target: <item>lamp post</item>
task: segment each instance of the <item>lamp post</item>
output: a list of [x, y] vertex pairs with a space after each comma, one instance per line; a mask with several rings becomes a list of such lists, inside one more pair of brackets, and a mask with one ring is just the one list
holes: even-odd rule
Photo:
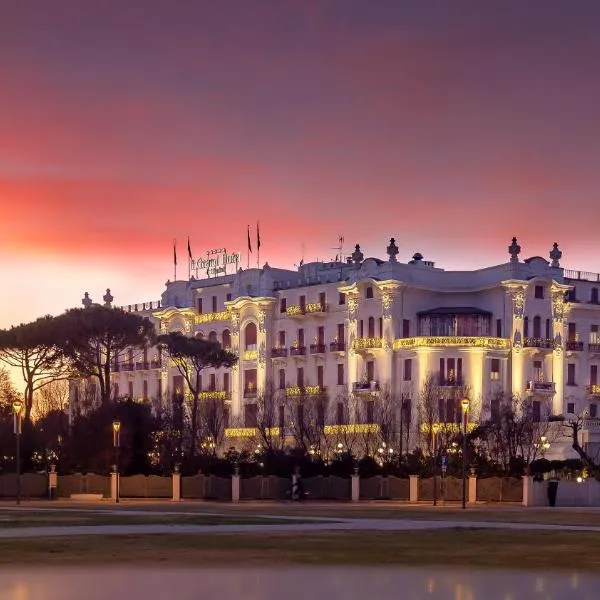
[[433, 457], [433, 505], [436, 506], [437, 504], [437, 436], [439, 429], [439, 423], [433, 423], [431, 427], [433, 449], [432, 453]]
[[16, 400], [13, 404], [14, 422], [14, 432], [16, 439], [16, 465], [17, 491], [16, 502], [19, 506], [21, 502], [21, 481], [20, 448], [20, 438], [22, 430], [22, 414], [24, 406], [20, 400]]
[[120, 438], [120, 434], [121, 424], [119, 420], [115, 420], [112, 424], [113, 434], [113, 442], [115, 450], [115, 460], [116, 482], [116, 486], [115, 503], [120, 503], [119, 477], [119, 460]]
[[469, 407], [469, 400], [465, 398], [461, 400], [462, 416], [463, 449], [462, 464], [462, 508], [466, 510], [466, 478], [467, 456], [467, 423]]

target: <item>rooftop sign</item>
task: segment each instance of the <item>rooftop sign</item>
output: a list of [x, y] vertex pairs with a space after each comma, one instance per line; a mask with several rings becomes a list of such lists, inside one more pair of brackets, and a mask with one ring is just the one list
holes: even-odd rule
[[205, 274], [208, 277], [218, 276], [227, 274], [228, 266], [233, 265], [233, 272], [237, 271], [237, 267], [241, 257], [240, 252], [229, 253], [223, 248], [206, 251], [206, 258], [190, 259], [190, 269], [196, 279], [203, 278]]

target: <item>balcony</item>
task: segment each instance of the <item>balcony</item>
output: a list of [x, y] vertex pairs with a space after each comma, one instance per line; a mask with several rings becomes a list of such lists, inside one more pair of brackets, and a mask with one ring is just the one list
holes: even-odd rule
[[346, 350], [346, 346], [344, 341], [334, 341], [330, 343], [330, 352], [343, 352]]
[[227, 310], [223, 311], [197, 314], [195, 320], [197, 324], [211, 323], [221, 321], [227, 321], [231, 319], [231, 312]]
[[438, 379], [438, 384], [440, 387], [444, 387], [455, 388], [464, 386], [464, 381], [462, 377], [444, 378], [442, 377]]
[[594, 353], [600, 353], [600, 343], [589, 343], [588, 346], [588, 351]]
[[358, 382], [353, 382], [352, 391], [356, 393], [375, 393], [380, 391], [380, 386], [378, 381], [362, 381]]
[[132, 363], [122, 363], [120, 366], [120, 370], [123, 371], [133, 371], [134, 369], [134, 364]]
[[600, 396], [600, 385], [596, 384], [591, 384], [587, 386], [586, 387], [586, 393], [591, 396]]
[[272, 348], [271, 351], [271, 358], [287, 358], [288, 354], [288, 352], [287, 348]]
[[141, 362], [137, 362], [136, 365], [136, 370], [148, 370], [149, 368], [149, 362], [147, 361], [143, 361]]
[[316, 396], [324, 393], [326, 389], [322, 386], [317, 385], [315, 386], [293, 386], [285, 388], [285, 395], [288, 397], [311, 396]]
[[383, 349], [383, 338], [367, 337], [362, 337], [360, 338], [356, 338], [352, 343], [352, 348], [357, 351], [373, 349]]
[[230, 395], [229, 391], [219, 390], [208, 390], [206, 391], [201, 391], [199, 394], [199, 400], [228, 400]]
[[311, 344], [310, 347], [310, 354], [323, 354], [326, 352], [326, 348], [325, 344], [317, 343], [319, 344]]
[[301, 305], [292, 305], [287, 307], [285, 312], [288, 316], [293, 317], [302, 317], [306, 315], [316, 314], [314, 315], [325, 314], [328, 310], [328, 305], [323, 303], [318, 302], [316, 303], [312, 303]]
[[554, 340], [550, 338], [538, 338], [526, 337], [524, 340], [524, 347], [531, 348], [550, 349], [554, 349]]
[[527, 392], [532, 393], [538, 394], [551, 395], [555, 394], [555, 382], [535, 381], [527, 381]]
[[162, 368], [162, 360], [152, 360], [150, 364], [150, 368], [153, 369], [158, 369]]
[[510, 350], [511, 340], [506, 338], [484, 337], [446, 336], [419, 336], [421, 337], [403, 338], [399, 338], [394, 341], [394, 350], [412, 349], [422, 347], [460, 348], [482, 348], [498, 350]]
[[113, 363], [111, 366], [111, 371], [114, 373], [119, 372], [119, 370], [123, 370], [119, 364], [120, 363]]
[[243, 360], [248, 361], [256, 361], [258, 358], [258, 351], [255, 349], [248, 349], [243, 352]]
[[257, 389], [254, 387], [249, 387], [244, 389], [243, 395], [245, 399], [249, 399], [258, 397], [257, 396]]
[[566, 350], [569, 351], [583, 351], [584, 347], [584, 343], [580, 341], [567, 341], [566, 344]]
[[291, 347], [290, 350], [290, 356], [305, 356], [306, 354], [306, 347], [304, 346], [299, 346], [295, 347]]

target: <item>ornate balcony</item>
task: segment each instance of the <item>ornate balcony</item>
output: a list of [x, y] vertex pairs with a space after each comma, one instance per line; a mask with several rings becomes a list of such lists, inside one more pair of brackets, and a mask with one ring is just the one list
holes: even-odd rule
[[290, 356], [305, 356], [306, 354], [306, 347], [304, 346], [298, 346], [294, 347], [290, 347]]
[[465, 383], [462, 377], [460, 378], [456, 377], [450, 378], [439, 377], [438, 380], [438, 385], [441, 387], [446, 387], [453, 388], [462, 387]]
[[[259, 432], [258, 428], [226, 428], [224, 431], [224, 437], [228, 439], [239, 438], [250, 438], [258, 436]], [[265, 434], [269, 436], [275, 437], [281, 435], [281, 429], [278, 427], [274, 427], [265, 429]]]
[[248, 361], [253, 361], [257, 360], [258, 356], [258, 351], [255, 349], [248, 349], [243, 352], [243, 360]]
[[367, 337], [361, 337], [353, 340], [352, 345], [353, 350], [361, 351], [359, 350], [379, 349], [383, 349], [383, 338]]
[[353, 382], [352, 391], [356, 393], [375, 393], [380, 391], [380, 386], [378, 381], [362, 381], [358, 382]]
[[379, 433], [380, 429], [380, 425], [375, 423], [365, 423], [361, 424], [353, 424], [331, 425], [324, 425], [324, 434], [327, 435], [352, 434]]
[[323, 303], [318, 302], [316, 303], [312, 303], [301, 305], [291, 305], [286, 308], [286, 314], [291, 317], [302, 317], [306, 315], [317, 314], [315, 315], [324, 314], [328, 311], [328, 305]]
[[403, 338], [399, 338], [394, 341], [394, 350], [410, 349], [421, 347], [446, 347], [485, 348], [499, 350], [506, 350], [510, 349], [511, 343], [510, 339], [493, 337], [451, 336], [419, 336], [421, 337]]
[[285, 388], [285, 392], [286, 396], [290, 397], [307, 396], [316, 396], [325, 393], [325, 388], [321, 386], [317, 385], [318, 386], [293, 386]]
[[221, 321], [227, 321], [231, 319], [231, 312], [227, 310], [224, 311], [198, 314], [195, 319], [197, 325], [198, 324], [209, 323]]
[[554, 349], [554, 340], [550, 338], [538, 338], [526, 337], [524, 340], [524, 347], [530, 348], [549, 349]]
[[596, 384], [591, 384], [587, 386], [586, 387], [586, 393], [591, 396], [600, 396], [600, 385]]
[[136, 365], [136, 370], [148, 370], [149, 368], [149, 362], [145, 361], [141, 361], [143, 362], [137, 362]]
[[555, 382], [537, 381], [527, 381], [527, 392], [531, 393], [547, 395], [555, 395]]
[[324, 344], [311, 344], [310, 347], [310, 354], [324, 354], [326, 351], [326, 345]]
[[287, 348], [272, 348], [271, 351], [271, 357], [274, 358], [287, 358], [288, 354], [288, 352]]
[[567, 341], [566, 344], [566, 350], [569, 351], [583, 351], [584, 349], [584, 343], [580, 341]]
[[120, 366], [120, 371], [133, 371], [134, 369], [134, 364], [132, 363], [122, 363]]
[[150, 364], [150, 368], [153, 369], [158, 369], [162, 368], [162, 360], [152, 360]]
[[253, 388], [245, 388], [243, 394], [245, 399], [256, 398], [257, 396], [257, 392], [256, 388], [252, 387]]
[[346, 349], [345, 341], [334, 341], [330, 343], [330, 352], [344, 352]]
[[600, 343], [589, 343], [588, 346], [588, 351], [592, 353], [600, 353]]
[[208, 391], [203, 391], [199, 393], [199, 400], [209, 400], [213, 399], [218, 400], [225, 400], [229, 399], [230, 393], [226, 391], [222, 390], [206, 390]]

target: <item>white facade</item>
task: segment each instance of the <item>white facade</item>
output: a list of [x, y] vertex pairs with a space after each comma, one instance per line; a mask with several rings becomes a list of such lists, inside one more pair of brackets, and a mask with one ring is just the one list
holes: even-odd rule
[[[358, 246], [347, 262], [310, 263], [293, 270], [265, 267], [199, 280], [168, 282], [159, 307], [150, 304], [123, 307], [151, 317], [160, 333], [175, 331], [215, 338], [240, 356], [233, 370], [207, 370], [203, 375], [203, 390], [227, 399], [231, 422], [242, 427], [252, 425], [253, 405], [269, 381], [282, 395], [298, 393], [299, 388], [310, 394], [325, 389], [329, 400], [326, 423], [367, 421], [383, 389], [406, 400], [413, 424], [417, 418], [417, 406], [426, 377], [431, 374], [443, 389], [468, 389], [472, 414], [484, 419], [491, 398], [502, 389], [507, 395], [531, 395], [555, 415], [589, 412], [587, 441], [593, 441], [600, 391], [600, 332], [599, 275], [564, 270], [560, 265], [561, 254], [555, 244], [549, 261], [537, 256], [520, 262], [516, 239], [509, 248], [509, 262], [475, 271], [444, 271], [417, 254], [406, 264], [397, 261], [398, 250], [393, 239], [387, 249], [388, 259], [364, 258]], [[113, 375], [118, 393], [157, 402], [168, 402], [178, 382], [176, 369], [150, 349], [146, 356], [120, 357], [120, 370]], [[354, 400], [342, 419], [340, 404]]]

